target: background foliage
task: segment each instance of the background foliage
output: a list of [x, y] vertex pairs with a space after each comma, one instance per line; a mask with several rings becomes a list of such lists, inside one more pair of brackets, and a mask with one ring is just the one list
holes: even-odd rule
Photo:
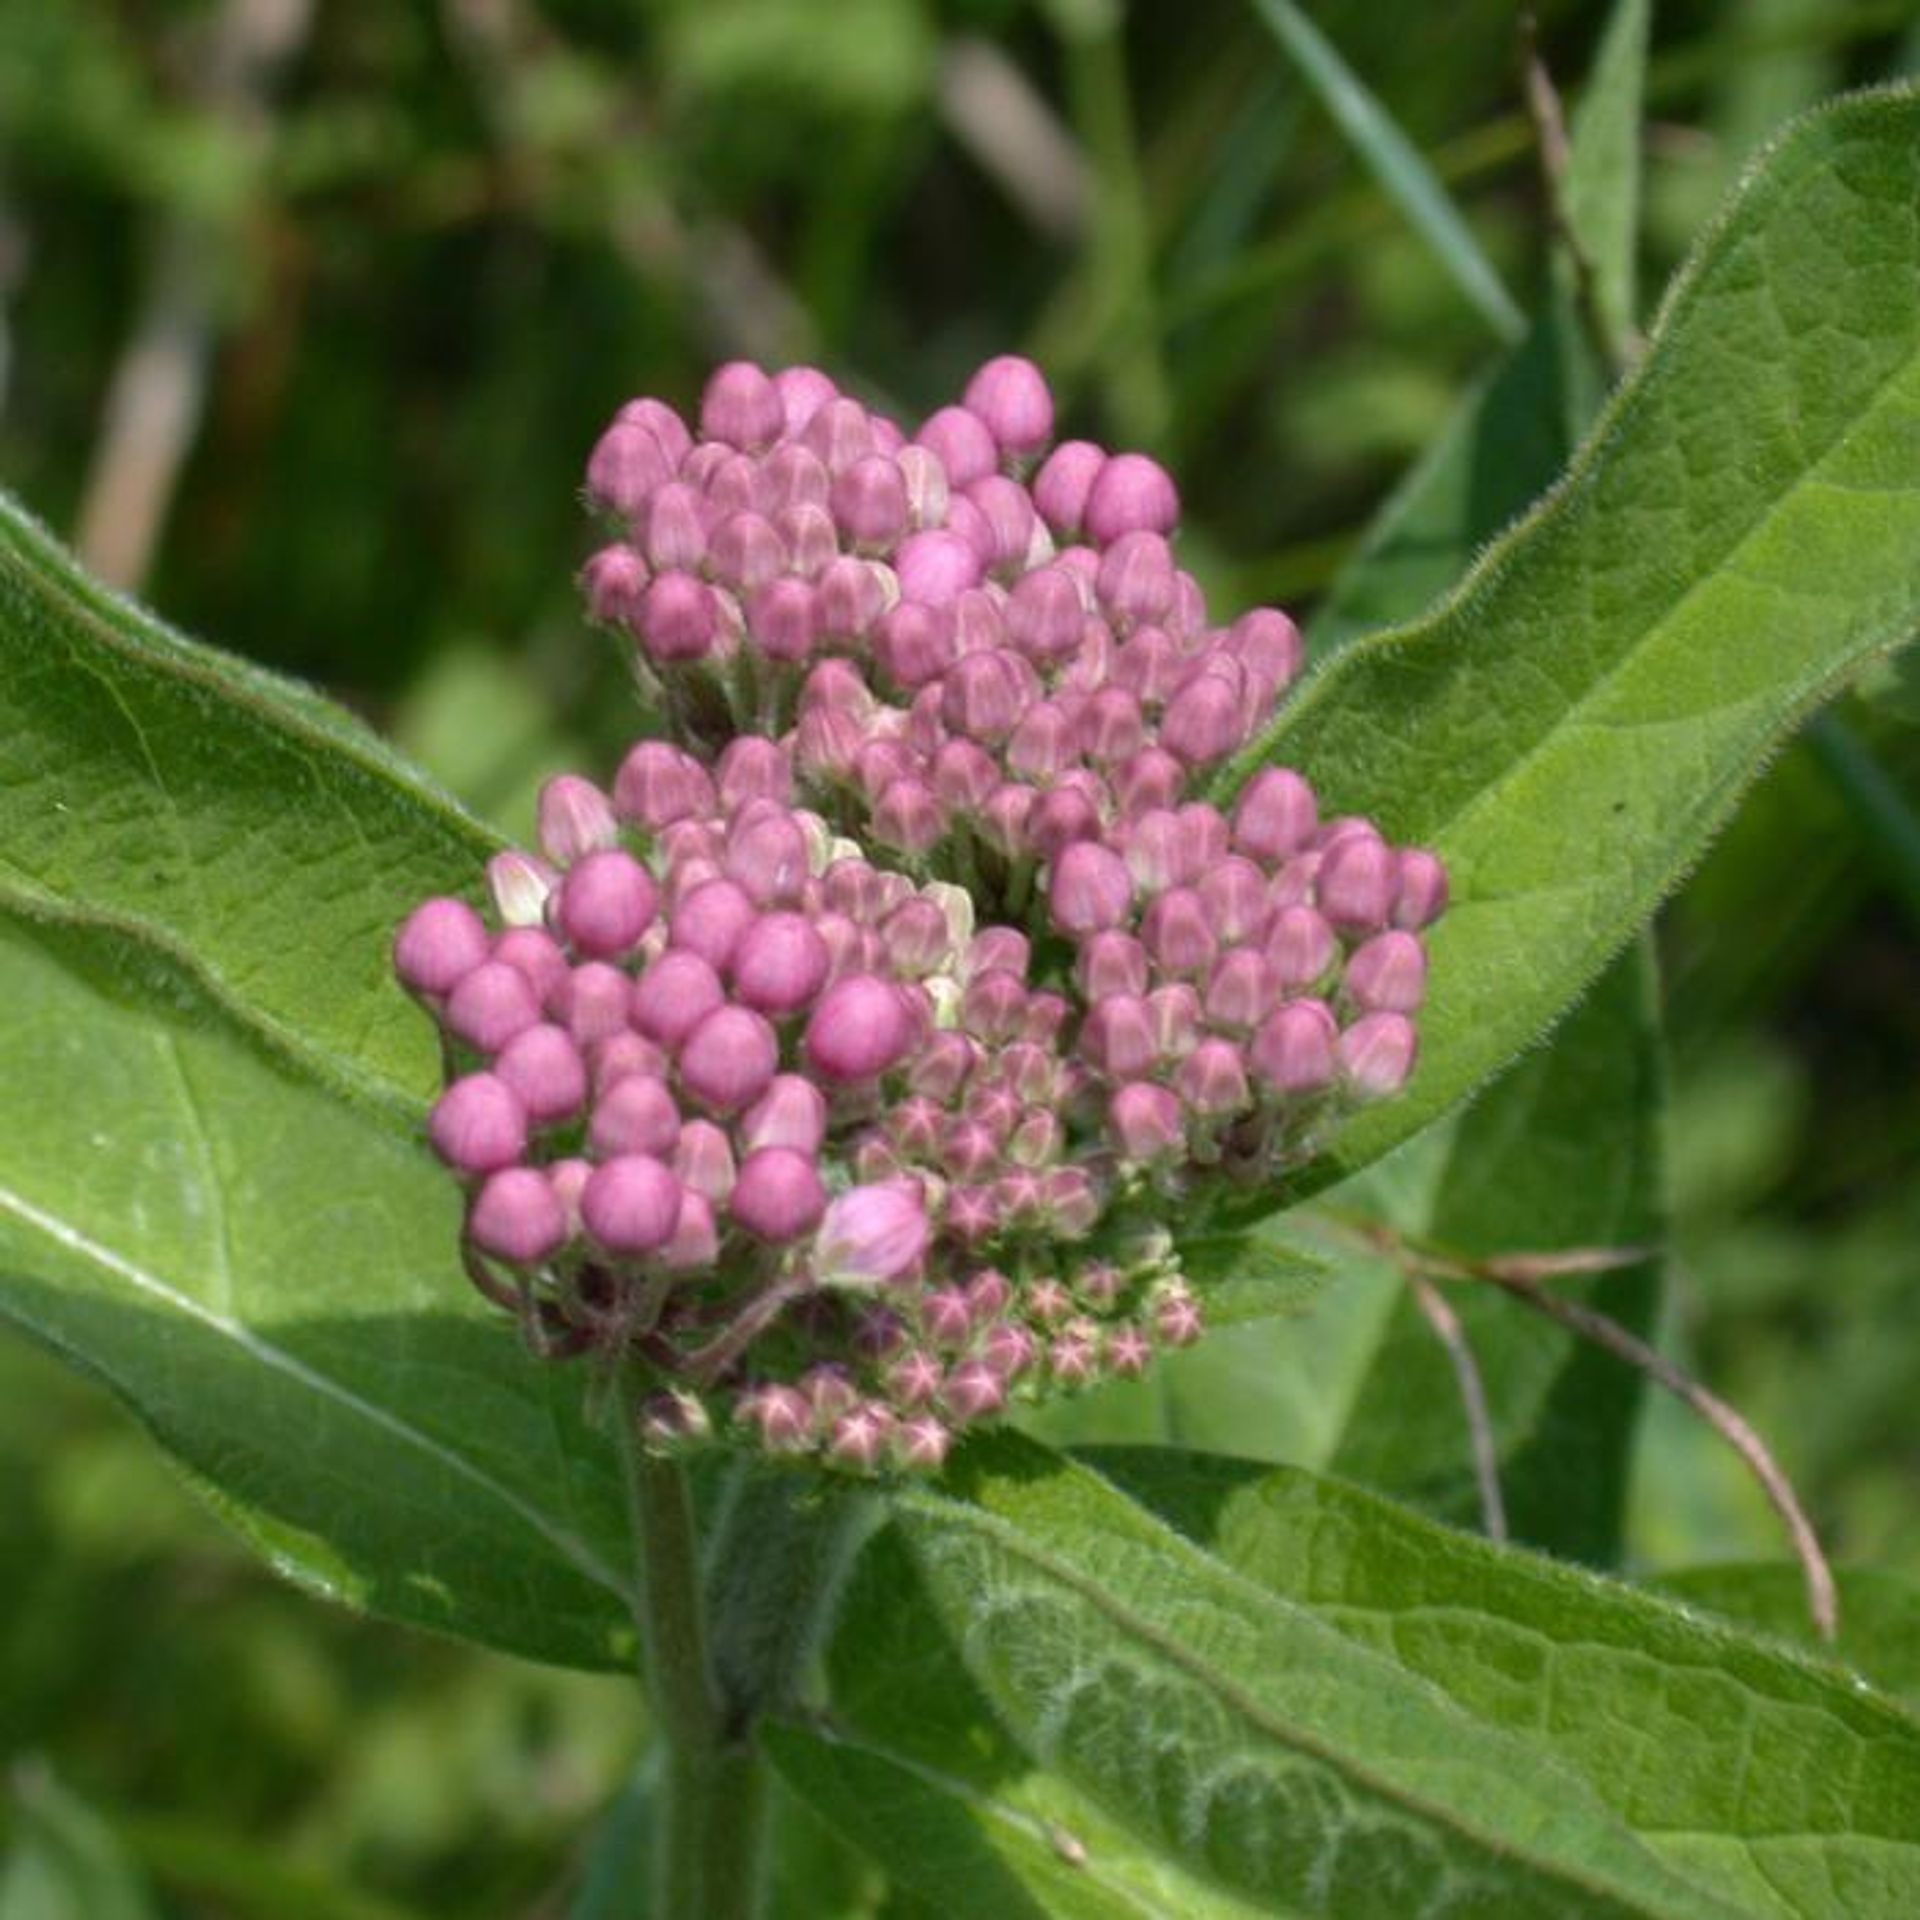
[[[1078, 427], [1159, 451], [1189, 501], [1188, 555], [1218, 600], [1317, 608], [1321, 641], [1420, 607], [1461, 558], [1414, 513], [1400, 522], [1402, 580], [1337, 586], [1387, 494], [1497, 363], [1496, 427], [1435, 491], [1438, 525], [1493, 530], [1559, 468], [1585, 414], [1577, 383], [1552, 372], [1568, 418], [1536, 403], [1549, 337], [1502, 358], [1554, 279], [1508, 5], [1474, 0], [1440, 11], [1319, 3], [1309, 13], [1464, 208], [1497, 285], [1430, 244], [1307, 85], [1269, 6], [933, 0], [405, 0], [145, 5], [129, 0], [0, 0], [0, 480], [186, 630], [311, 678], [362, 712], [503, 832], [524, 831], [538, 778], [561, 764], [607, 765], [625, 727], [616, 671], [575, 615], [579, 464], [603, 416], [634, 391], [688, 400], [716, 357], [817, 358], [907, 414], [933, 405], [984, 354], [1014, 344], [1044, 360]], [[1662, 1337], [1772, 1436], [1839, 1558], [1880, 1570], [1848, 1590], [1857, 1659], [1895, 1688], [1915, 1679], [1907, 1578], [1920, 1579], [1920, 1350], [1909, 1336], [1919, 1214], [1919, 691], [1887, 666], [1779, 758], [1660, 921], [1662, 1045], [1640, 961], [1618, 967], [1566, 1034], [1457, 1131], [1380, 1171], [1371, 1216], [1465, 1253], [1531, 1244], [1530, 1197], [1591, 1182], [1593, 1241], [1635, 1240], [1665, 1195], [1672, 1223]], [[550, 1914], [617, 1874], [579, 1853], [582, 1823], [621, 1793], [641, 1737], [621, 1688], [319, 1610], [260, 1571], [106, 1400], [11, 1334], [0, 1335], [0, 1745], [11, 1770], [0, 1914], [422, 1914]], [[1333, 1246], [1344, 1275], [1307, 1317], [1223, 1335], [1145, 1399], [1074, 1410], [1082, 1433], [1178, 1439], [1342, 1473], [1466, 1522], [1475, 1511], [1448, 1374], [1389, 1269]], [[1566, 1480], [1562, 1445], [1628, 1393], [1615, 1371], [1475, 1298], [1518, 1533], [1569, 1554], [1646, 1573], [1780, 1555], [1774, 1522], [1719, 1443], [1664, 1404], [1649, 1405], [1635, 1444], [1623, 1542], [1612, 1501]], [[1640, 284], [1657, 290], [1757, 142], [1826, 93], [1920, 68], [1915, 8], [1824, 0], [1704, 0], [1655, 10]], [[1461, 1180], [1558, 1109], [1638, 1111], [1659, 1081], [1669, 1089], [1659, 1140], [1617, 1129], [1615, 1167], [1538, 1163], [1500, 1184]], [[781, 1875], [797, 1912], [864, 1911], [874, 1883], [792, 1804]], [[1604, 10], [1541, 6], [1544, 56], [1578, 98]], [[827, 1761], [795, 1730], [782, 1764], [825, 1804]], [[1653, 1314], [1649, 1274], [1606, 1281], [1622, 1318]], [[1093, 1820], [1082, 1805], [1025, 1811], [1043, 1874], [1047, 1822]], [[260, 31], [270, 83], [221, 56]], [[1739, 1603], [1792, 1622], [1773, 1575]], [[1180, 1527], [1181, 1488], [1141, 1493]]]

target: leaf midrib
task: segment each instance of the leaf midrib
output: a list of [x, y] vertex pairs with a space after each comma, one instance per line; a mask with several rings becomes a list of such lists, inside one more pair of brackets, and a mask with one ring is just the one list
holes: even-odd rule
[[[1647, 1906], [1642, 1895], [1526, 1852], [1508, 1836], [1485, 1833], [1452, 1809], [1433, 1804], [1416, 1791], [1375, 1773], [1366, 1763], [1274, 1715], [1263, 1704], [1191, 1652], [1174, 1636], [1128, 1609], [1110, 1589], [1049, 1554], [1018, 1527], [977, 1507], [916, 1492], [901, 1496], [900, 1507], [942, 1524], [972, 1527], [1012, 1557], [1065, 1586], [1121, 1632], [1132, 1636], [1274, 1743], [1309, 1758], [1432, 1827], [1466, 1839], [1494, 1859], [1524, 1859], [1541, 1880], [1570, 1886], [1601, 1899], [1654, 1916], [1674, 1910]], [[1287, 1605], [1227, 1565], [1210, 1561], [1210, 1572], [1262, 1608]], [[1481, 1733], [1489, 1732], [1428, 1682], [1406, 1675], [1439, 1704]], [[1701, 1913], [1730, 1913], [1710, 1893], [1687, 1880], [1674, 1891], [1695, 1896]], [[1596, 1811], [1630, 1843], [1636, 1838], [1610, 1810], [1596, 1803]], [[1199, 1552], [1187, 1540], [1167, 1528], [1168, 1541], [1188, 1553]], [[1672, 1872], [1648, 1853], [1648, 1865], [1656, 1871]]]
[[486, 1493], [550, 1543], [580, 1574], [616, 1597], [624, 1609], [631, 1607], [633, 1596], [627, 1584], [582, 1540], [467, 1458], [429, 1434], [358, 1394], [265, 1338], [247, 1324], [214, 1311], [159, 1276], [85, 1234], [6, 1186], [0, 1186], [0, 1210], [74, 1255], [105, 1269], [139, 1292], [234, 1343], [253, 1360], [426, 1455], [440, 1467]]

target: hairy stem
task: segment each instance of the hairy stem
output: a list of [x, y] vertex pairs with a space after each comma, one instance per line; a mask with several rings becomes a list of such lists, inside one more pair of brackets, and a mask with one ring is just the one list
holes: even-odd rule
[[698, 1532], [685, 1471], [678, 1463], [649, 1452], [639, 1444], [632, 1398], [623, 1395], [614, 1414], [636, 1552], [634, 1608], [640, 1643], [640, 1673], [653, 1714], [662, 1757], [652, 1866], [651, 1911], [680, 1920], [752, 1920], [760, 1909], [768, 1823], [768, 1781], [748, 1724], [729, 1728], [709, 1656]]

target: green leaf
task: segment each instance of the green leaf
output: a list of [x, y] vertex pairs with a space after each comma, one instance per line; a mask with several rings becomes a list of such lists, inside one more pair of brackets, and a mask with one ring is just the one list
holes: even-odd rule
[[[1834, 1571], [1840, 1598], [1840, 1628], [1835, 1653], [1882, 1688], [1920, 1708], [1920, 1585], [1892, 1573], [1870, 1568], [1839, 1568]], [[1829, 1651], [1816, 1639], [1808, 1615], [1803, 1572], [1796, 1563], [1724, 1563], [1662, 1573], [1646, 1583], [1652, 1591], [1823, 1653]]]
[[1455, 599], [1426, 619], [1349, 647], [1317, 674], [1222, 783], [1227, 791], [1256, 764], [1284, 760], [1312, 778], [1328, 811], [1369, 810], [1398, 838], [1436, 845], [1452, 870], [1455, 904], [1432, 933], [1434, 991], [1422, 1028], [1424, 1062], [1405, 1095], [1355, 1119], [1305, 1185], [1362, 1166], [1448, 1108], [1556, 1020], [1696, 857], [1783, 732], [1859, 664], [1912, 634], [1920, 608], [1920, 272], [1920, 98], [1910, 89], [1851, 98], [1798, 124], [1754, 175], [1676, 283], [1645, 361], [1616, 396], [1562, 488], [1483, 558]]
[[109, 1384], [186, 1464], [220, 1511], [283, 1573], [331, 1596], [392, 1617], [565, 1664], [620, 1667], [630, 1652], [626, 1531], [613, 1451], [582, 1422], [580, 1374], [535, 1363], [457, 1272], [458, 1195], [415, 1137], [275, 1055], [195, 978], [147, 948], [96, 926], [0, 920], [0, 1059], [11, 1100], [34, 1120], [0, 1139], [0, 1311]]
[[1667, 1862], [1749, 1914], [1896, 1918], [1920, 1909], [1920, 1725], [1853, 1676], [1762, 1643], [1633, 1589], [1451, 1531], [1372, 1495], [1309, 1475], [1204, 1456], [1146, 1452], [1098, 1456], [1101, 1472], [1261, 1589], [1392, 1658], [1406, 1677], [1429, 1683], [1478, 1721], [1532, 1741], [1541, 1765], [1569, 1770]]
[[1254, 0], [1255, 8], [1366, 165], [1496, 335], [1508, 344], [1520, 339], [1526, 321], [1435, 174], [1380, 102], [1366, 89], [1307, 15], [1288, 0]]
[[981, 1688], [1027, 1755], [1099, 1804], [1143, 1843], [1244, 1899], [1329, 1915], [1475, 1911], [1505, 1915], [1728, 1914], [1732, 1909], [1662, 1865], [1588, 1785], [1537, 1742], [1479, 1723], [1393, 1659], [1364, 1647], [1177, 1536], [1092, 1474], [1009, 1436], [969, 1446], [950, 1467], [946, 1491], [903, 1491], [895, 1512], [939, 1614]]
[[338, 1087], [411, 1119], [439, 1077], [434, 1032], [388, 978], [394, 922], [414, 901], [436, 892], [473, 892], [495, 841], [348, 716], [312, 692], [173, 634], [143, 611], [91, 581], [18, 507], [0, 495], [0, 909], [50, 907], [132, 936], [194, 974], [206, 992], [287, 1055]]
[[[1546, 1048], [1526, 1056], [1459, 1116], [1411, 1148], [1431, 1159], [1417, 1183], [1369, 1179], [1327, 1195], [1326, 1206], [1387, 1223], [1414, 1245], [1457, 1260], [1653, 1245], [1661, 1235], [1660, 1137], [1664, 1084], [1651, 953], [1639, 949], [1614, 964]], [[1644, 1390], [1637, 1373], [1489, 1286], [1453, 1285], [1445, 1290], [1484, 1385], [1509, 1523], [1516, 1538], [1574, 1558], [1607, 1565], [1618, 1558], [1633, 1428]], [[1328, 1464], [1334, 1469], [1468, 1525], [1480, 1512], [1467, 1427], [1450, 1360], [1403, 1287]], [[1658, 1262], [1642, 1258], [1589, 1279], [1555, 1279], [1553, 1286], [1645, 1335], [1651, 1330], [1659, 1288]]]
[[847, 1586], [828, 1653], [831, 1724], [770, 1728], [766, 1743], [784, 1781], [838, 1831], [944, 1916], [989, 1920], [1046, 1914], [1104, 1919], [1114, 1913], [1164, 1915], [1170, 1920], [1244, 1920], [1281, 1910], [1236, 1899], [1152, 1849], [1062, 1778], [1036, 1768], [1000, 1725], [940, 1623], [898, 1530], [889, 1527], [868, 1543]]
[[1593, 294], [1600, 326], [1616, 360], [1623, 358], [1637, 321], [1637, 249], [1640, 224], [1642, 126], [1650, 0], [1617, 0], [1603, 33], [1587, 88], [1570, 122], [1565, 214], [1593, 271]]

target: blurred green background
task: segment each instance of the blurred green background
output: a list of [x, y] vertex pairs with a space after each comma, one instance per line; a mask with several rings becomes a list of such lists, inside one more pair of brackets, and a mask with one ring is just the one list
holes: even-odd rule
[[[609, 766], [625, 721], [617, 666], [577, 618], [572, 575], [588, 546], [578, 475], [599, 423], [635, 392], [689, 404], [717, 358], [809, 359], [905, 417], [931, 409], [988, 353], [1018, 347], [1046, 364], [1072, 429], [1153, 449], [1176, 471], [1188, 504], [1187, 554], [1218, 604], [1309, 606], [1499, 343], [1367, 173], [1242, 0], [110, 0], [0, 0], [0, 481], [188, 632], [307, 675], [370, 715], [482, 812], [519, 831], [545, 772]], [[7, 1334], [0, 1348], [0, 1712], [9, 1830], [0, 1920], [81, 1915], [560, 1915], [581, 1875], [585, 1823], [621, 1789], [641, 1738], [629, 1692], [354, 1621], [281, 1588], [241, 1553], [104, 1398]], [[1881, 670], [1828, 730], [1786, 752], [1662, 922], [1675, 1087], [1671, 1143], [1677, 1261], [1668, 1342], [1774, 1440], [1839, 1558], [1920, 1574], [1920, 744], [1920, 671]], [[1920, 7], [1834, 0], [1694, 0], [1655, 11], [1645, 284], [1658, 288], [1757, 140], [1824, 93], [1920, 68]], [[1490, 0], [1427, 9], [1322, 0], [1308, 11], [1424, 152], [1523, 302], [1543, 281], [1546, 214], [1517, 74], [1514, 7]], [[1781, 1551], [1772, 1517], [1719, 1443], [1663, 1404], [1648, 1419], [1631, 1532], [1642, 1569]], [[1546, 62], [1576, 93], [1604, 8], [1539, 6]]]

